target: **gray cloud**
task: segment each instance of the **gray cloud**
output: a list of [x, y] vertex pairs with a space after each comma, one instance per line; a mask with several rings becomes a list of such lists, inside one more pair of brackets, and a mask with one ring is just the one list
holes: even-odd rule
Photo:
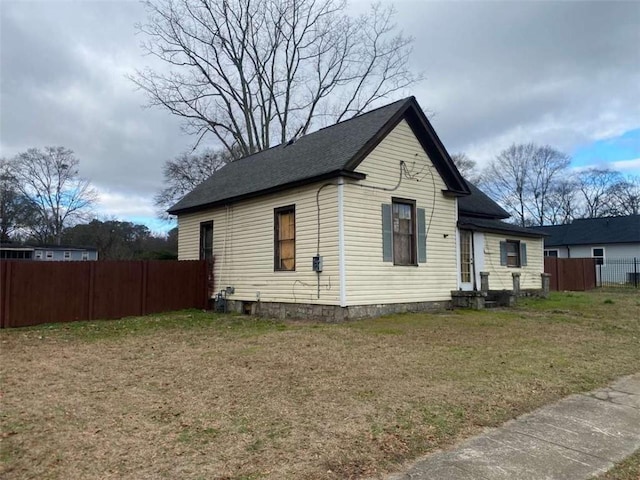
[[[413, 64], [426, 75], [426, 80], [408, 94], [415, 94], [423, 107], [433, 113], [433, 124], [450, 152], [464, 151], [482, 163], [512, 142], [545, 142], [569, 152], [578, 145], [640, 127], [640, 2], [436, 2], [402, 1], [397, 4], [397, 23], [406, 33], [415, 37]], [[136, 1], [72, 2], [21, 2], [6, 0], [0, 4], [1, 32], [1, 81], [0, 152], [7, 157], [32, 146], [63, 145], [73, 149], [81, 160], [81, 172], [102, 190], [105, 206], [120, 215], [151, 213], [151, 195], [161, 187], [162, 162], [189, 148], [194, 139], [181, 134], [178, 120], [162, 110], [141, 108], [146, 99], [125, 76], [152, 61], [142, 55], [133, 24], [144, 20], [144, 8]], [[129, 211], [126, 198], [132, 198]]]
[[25, 3], [3, 2], [2, 7], [2, 115], [1, 122], [3, 155], [10, 155], [32, 146], [63, 145], [73, 149], [81, 160], [81, 173], [103, 189], [128, 192], [149, 197], [160, 187], [162, 163], [186, 148], [193, 141], [180, 133], [178, 120], [161, 111], [142, 109], [145, 98], [125, 76], [145, 61], [138, 47], [139, 40], [134, 36], [134, 23], [144, 18], [144, 11], [137, 2], [94, 2], [83, 4], [72, 2]]
[[640, 31], [640, 4], [632, 2], [430, 2], [422, 4], [423, 16], [409, 14], [419, 6], [405, 1], [399, 5], [399, 13], [406, 19], [405, 30], [416, 37], [416, 63], [426, 71], [427, 79], [420, 87], [417, 94], [424, 106], [436, 112], [432, 122], [451, 150], [467, 150], [485, 158], [511, 142], [534, 141], [550, 143], [570, 151], [574, 144], [621, 133], [640, 124]]

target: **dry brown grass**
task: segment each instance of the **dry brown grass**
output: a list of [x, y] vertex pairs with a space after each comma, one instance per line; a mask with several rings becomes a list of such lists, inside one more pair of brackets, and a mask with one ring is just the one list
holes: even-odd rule
[[640, 480], [640, 449], [632, 455], [618, 464], [608, 472], [597, 477], [597, 480]]
[[637, 292], [599, 292], [587, 294], [558, 294], [548, 301], [531, 301], [516, 309], [479, 312], [457, 311], [431, 315], [408, 314], [338, 325], [272, 322], [195, 312], [117, 321], [72, 324], [2, 331], [1, 378], [2, 395], [0, 473], [5, 479], [53, 478], [324, 479], [375, 477], [400, 467], [405, 462], [573, 392], [591, 389], [638, 370], [640, 363], [640, 297]]

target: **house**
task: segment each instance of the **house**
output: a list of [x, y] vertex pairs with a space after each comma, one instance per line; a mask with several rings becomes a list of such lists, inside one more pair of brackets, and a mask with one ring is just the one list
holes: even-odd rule
[[508, 214], [477, 189], [463, 179], [414, 97], [410, 97], [228, 164], [190, 192], [168, 211], [178, 217], [179, 259], [214, 258], [214, 286], [235, 310], [282, 317], [293, 316], [339, 320], [452, 305], [452, 292], [481, 290], [481, 271], [488, 271], [491, 288], [511, 290], [517, 277], [520, 289], [541, 289], [543, 234], [503, 223]]
[[606, 258], [640, 257], [640, 215], [580, 219], [576, 219], [572, 223], [561, 225], [534, 227], [534, 229], [548, 234], [544, 242], [544, 255], [561, 258], [596, 258], [598, 264], [606, 263]]
[[598, 285], [605, 283], [625, 283], [638, 285], [640, 281], [640, 270], [637, 266], [640, 262], [640, 215], [579, 219], [573, 220], [571, 224], [536, 227], [534, 229], [548, 235], [544, 241], [544, 253], [545, 257], [570, 258], [595, 258], [597, 268], [596, 273], [596, 280]]
[[32, 245], [7, 243], [5, 244], [0, 244], [0, 259], [48, 261], [94, 261], [98, 259], [98, 252], [96, 248], [90, 247], [67, 246], [59, 245]]

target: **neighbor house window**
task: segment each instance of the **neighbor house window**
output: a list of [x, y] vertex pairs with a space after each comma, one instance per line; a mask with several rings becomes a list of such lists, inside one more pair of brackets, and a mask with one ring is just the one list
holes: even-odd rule
[[89, 253], [87, 252], [82, 252], [82, 259], [83, 261], [87, 261], [89, 258]]
[[41, 251], [36, 251], [35, 254], [35, 259], [39, 260], [43, 258], [43, 252]]
[[527, 266], [527, 261], [526, 244], [518, 240], [506, 240], [500, 242], [500, 261], [502, 266], [515, 267]]
[[392, 203], [393, 243], [393, 260], [395, 265], [416, 265], [416, 236], [415, 238], [416, 226], [415, 202], [410, 200], [396, 200], [394, 199]]
[[559, 253], [557, 249], [551, 250], [544, 250], [544, 256], [547, 257], [552, 257], [557, 258], [559, 255]]
[[46, 259], [53, 259], [53, 252], [51, 251], [47, 251], [46, 254]]
[[64, 254], [64, 260], [70, 260], [71, 258], [71, 252], [69, 251], [65, 251]]
[[596, 259], [596, 265], [604, 265], [605, 263], [605, 249], [602, 247], [595, 247], [593, 248], [592, 249], [592, 257]]
[[274, 269], [277, 271], [295, 271], [295, 205], [284, 207], [274, 209]]
[[199, 256], [200, 260], [208, 260], [208, 261], [213, 259], [213, 221], [206, 222], [202, 222], [200, 225], [200, 245]]

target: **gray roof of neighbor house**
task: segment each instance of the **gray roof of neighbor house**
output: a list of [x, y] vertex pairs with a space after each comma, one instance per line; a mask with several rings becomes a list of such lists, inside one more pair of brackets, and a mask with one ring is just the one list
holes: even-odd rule
[[29, 244], [9, 242], [0, 243], [0, 248], [8, 250], [52, 250], [59, 251], [63, 250], [68, 251], [97, 251], [97, 247], [83, 246], [58, 245], [56, 244]]
[[629, 243], [640, 243], [640, 215], [633, 215], [629, 216], [578, 219], [569, 224], [552, 226], [532, 227], [548, 235], [545, 241], [545, 247], [571, 245], [602, 244]]
[[354, 171], [360, 163], [391, 130], [404, 118], [408, 122], [447, 186], [449, 192], [455, 195], [469, 195], [469, 189], [414, 97], [409, 97], [303, 136], [295, 141], [268, 149], [228, 164], [199, 185], [167, 211], [172, 214], [184, 213], [231, 203], [237, 201], [339, 176], [348, 176], [361, 179], [366, 176]]

